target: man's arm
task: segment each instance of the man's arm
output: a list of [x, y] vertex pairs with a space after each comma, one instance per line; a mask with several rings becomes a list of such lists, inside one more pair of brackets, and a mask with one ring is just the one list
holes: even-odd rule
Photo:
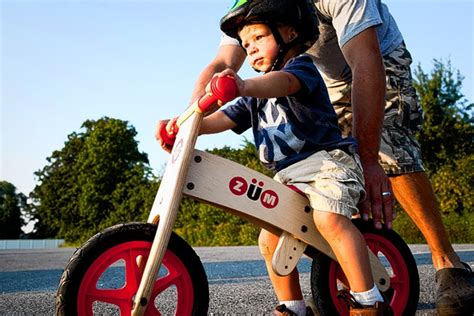
[[[231, 68], [237, 72], [242, 65], [246, 57], [245, 53], [241, 47], [236, 45], [224, 45], [219, 47], [217, 55], [208, 66], [206, 66], [197, 79], [192, 95], [190, 104], [192, 104], [205, 93], [205, 88], [215, 73], [220, 72], [227, 68]], [[170, 152], [173, 146], [166, 144], [161, 135], [164, 128], [169, 135], [177, 134], [177, 129], [175, 128], [176, 118], [169, 120], [159, 120], [155, 129], [155, 137], [165, 151]], [[221, 114], [220, 114], [207, 121], [207, 123], [203, 122], [204, 127], [201, 126], [200, 134], [214, 133], [235, 127], [233, 122], [226, 117], [221, 117], [225, 120], [220, 124], [218, 119]]]
[[191, 104], [198, 98], [204, 94], [206, 85], [208, 84], [214, 74], [222, 71], [228, 68], [233, 69], [236, 73], [240, 69], [246, 57], [244, 50], [240, 46], [234, 45], [224, 45], [219, 47], [217, 54], [213, 60], [204, 69], [200, 74], [195, 84], [191, 99]]
[[382, 217], [390, 229], [393, 218], [393, 201], [391, 196], [382, 196], [382, 192], [392, 192], [387, 176], [378, 162], [378, 154], [380, 146], [381, 133], [384, 116], [385, 94], [386, 90], [385, 81], [385, 71], [375, 28], [371, 27], [363, 31], [351, 39], [342, 47], [342, 51], [352, 71], [352, 108], [353, 114], [352, 133], [359, 143], [361, 160], [364, 170], [366, 185], [367, 197], [361, 205], [362, 218], [366, 218], [371, 210], [377, 228], [381, 228]]

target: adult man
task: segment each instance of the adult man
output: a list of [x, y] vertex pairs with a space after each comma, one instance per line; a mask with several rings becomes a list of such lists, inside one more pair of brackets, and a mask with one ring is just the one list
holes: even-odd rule
[[[433, 190], [422, 164], [419, 147], [414, 136], [421, 126], [422, 116], [411, 81], [410, 65], [411, 57], [404, 44], [403, 38], [387, 8], [380, 0], [315, 0], [318, 12], [320, 37], [314, 46], [308, 51], [314, 58], [329, 90], [331, 101], [338, 114], [340, 127], [345, 135], [351, 134], [357, 139], [366, 182], [367, 198], [360, 205], [362, 216], [367, 219], [370, 212], [378, 229], [383, 221], [390, 229], [394, 216], [392, 205], [392, 191], [403, 208], [418, 226], [430, 246], [434, 266], [436, 270], [437, 291], [436, 302], [438, 310], [442, 312], [472, 312], [474, 308], [474, 279], [472, 271], [462, 263], [450, 244]], [[214, 73], [230, 68], [236, 71], [240, 68], [245, 58], [245, 54], [239, 43], [224, 36], [217, 55], [199, 76], [193, 95], [193, 99], [202, 94], [206, 85]], [[265, 236], [266, 245], [260, 245], [265, 253], [265, 247], [273, 247]], [[290, 288], [296, 280], [282, 279]]]

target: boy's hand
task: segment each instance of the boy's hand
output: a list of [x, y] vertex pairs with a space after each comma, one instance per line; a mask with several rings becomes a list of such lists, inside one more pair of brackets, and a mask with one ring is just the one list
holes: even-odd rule
[[[217, 76], [220, 77], [226, 77], [226, 76], [234, 79], [237, 87], [237, 96], [242, 96], [244, 91], [245, 84], [244, 80], [241, 79], [233, 69], [228, 68], [223, 71], [219, 73], [214, 74], [213, 78]], [[210, 83], [211, 82], [209, 82], [206, 87], [205, 92], [206, 90], [206, 94], [211, 92]], [[219, 101], [218, 102], [219, 106], [220, 106], [224, 105]]]
[[179, 129], [177, 125], [176, 126], [177, 117], [170, 120], [160, 120], [157, 124], [155, 131], [155, 139], [159, 142], [161, 147], [166, 151], [170, 153], [173, 147], [175, 139]]

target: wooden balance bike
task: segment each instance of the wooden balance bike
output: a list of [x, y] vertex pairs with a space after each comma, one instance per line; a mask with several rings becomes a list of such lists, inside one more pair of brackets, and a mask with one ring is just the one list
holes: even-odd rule
[[[322, 315], [348, 315], [347, 305], [335, 296], [339, 288], [348, 287], [346, 279], [330, 247], [315, 227], [311, 208], [306, 198], [285, 185], [246, 167], [195, 148], [199, 128], [205, 113], [220, 104], [230, 101], [235, 97], [236, 87], [233, 79], [225, 77], [211, 80], [211, 93], [204, 96], [185, 111], [178, 119], [179, 130], [147, 223], [129, 223], [113, 226], [92, 237], [73, 254], [61, 278], [56, 298], [56, 312], [60, 315], [81, 315], [108, 314], [133, 315], [206, 315], [208, 311], [209, 295], [207, 277], [200, 259], [189, 245], [172, 231], [181, 199], [183, 195], [220, 207], [280, 236], [279, 243], [272, 262], [273, 270], [280, 275], [288, 275], [296, 266], [303, 253], [312, 258], [311, 279], [312, 294], [316, 305]], [[369, 256], [374, 279], [378, 287], [389, 300], [395, 315], [414, 315], [419, 296], [419, 278], [416, 263], [407, 245], [396, 232], [387, 229], [377, 230], [373, 228], [373, 223], [354, 218], [354, 223], [361, 231], [367, 243]]]

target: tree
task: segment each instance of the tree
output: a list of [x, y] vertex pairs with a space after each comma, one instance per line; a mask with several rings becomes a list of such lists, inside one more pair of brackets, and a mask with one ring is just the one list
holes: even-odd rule
[[34, 231], [35, 237], [61, 237], [72, 243], [82, 242], [97, 232], [115, 223], [144, 219], [152, 203], [157, 184], [148, 165], [147, 154], [138, 151], [138, 142], [134, 139], [137, 131], [125, 121], [105, 117], [96, 121], [90, 120], [85, 121], [82, 126], [83, 132], [69, 134], [63, 148], [54, 152], [47, 159], [48, 163], [43, 169], [36, 172], [39, 182], [30, 195], [34, 203], [30, 211], [32, 218], [37, 220]]
[[27, 197], [22, 193], [17, 193], [14, 185], [6, 181], [0, 181], [0, 239], [18, 239], [22, 233], [21, 227], [25, 224], [22, 218], [22, 212], [27, 208]]
[[443, 165], [451, 162], [455, 159], [464, 158], [474, 153], [474, 122], [472, 113], [474, 104], [469, 104], [461, 92], [463, 78], [458, 70], [456, 73], [452, 68], [450, 62], [446, 64], [434, 59], [434, 68], [430, 74], [425, 73], [419, 64], [415, 72], [415, 81], [414, 85], [420, 98], [420, 101], [424, 111], [424, 121], [423, 128], [418, 136], [422, 151], [422, 155], [427, 168], [430, 172], [434, 172]]
[[[420, 98], [420, 103], [424, 111], [424, 121], [423, 128], [417, 138], [421, 146], [423, 159], [432, 184], [439, 201], [444, 223], [450, 237], [450, 241], [460, 243], [474, 241], [474, 196], [472, 192], [474, 188], [474, 137], [473, 104], [468, 102], [461, 92], [463, 78], [459, 72], [452, 69], [450, 62], [446, 64], [434, 59], [434, 67], [430, 73], [426, 73], [422, 70], [420, 65], [416, 68], [414, 85]], [[400, 232], [405, 240], [410, 243], [424, 242], [423, 237], [404, 213], [400, 213], [394, 224], [395, 229]]]
[[466, 100], [461, 92], [463, 78], [460, 73], [453, 70], [449, 61], [446, 65], [434, 59], [434, 68], [429, 75], [423, 72], [419, 65], [416, 71], [415, 88], [420, 96], [421, 104], [424, 110], [425, 118], [423, 128], [418, 137], [422, 150], [423, 159], [430, 174], [434, 188], [440, 200], [441, 207], [444, 213], [454, 212], [461, 215], [465, 212], [471, 212], [474, 203], [474, 199], [470, 193], [474, 187], [474, 171], [472, 163], [474, 159], [474, 121], [472, 113], [474, 105]]

